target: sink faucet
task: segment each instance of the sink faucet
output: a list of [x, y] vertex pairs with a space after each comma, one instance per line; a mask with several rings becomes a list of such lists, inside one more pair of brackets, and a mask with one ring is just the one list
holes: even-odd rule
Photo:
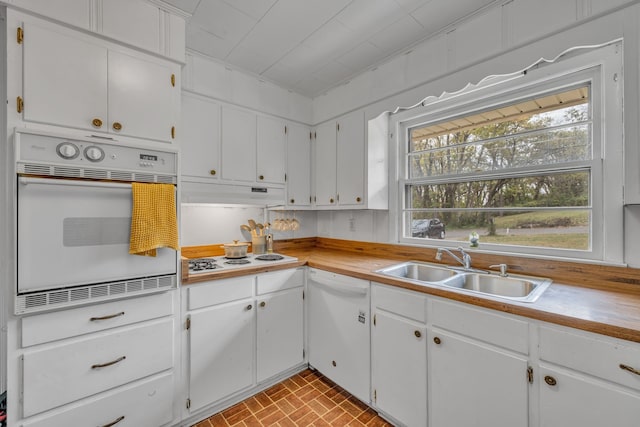
[[457, 261], [462, 264], [465, 269], [471, 269], [471, 256], [460, 247], [456, 249], [461, 252], [461, 257], [456, 256], [456, 255], [446, 248], [438, 248], [436, 254], [435, 259], [439, 261], [442, 260], [442, 253], [445, 252], [447, 253]]

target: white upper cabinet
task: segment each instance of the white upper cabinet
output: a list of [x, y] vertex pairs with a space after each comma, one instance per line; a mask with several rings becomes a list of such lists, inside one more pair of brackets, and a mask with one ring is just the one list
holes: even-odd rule
[[154, 52], [160, 52], [160, 10], [152, 4], [143, 1], [121, 0], [110, 0], [101, 2], [102, 33], [107, 36], [136, 46]]
[[310, 128], [306, 126], [294, 124], [288, 124], [287, 130], [287, 205], [291, 207], [310, 206], [311, 202], [311, 137]]
[[223, 164], [222, 173], [222, 178], [231, 181], [254, 182], [256, 170], [256, 146], [257, 136], [256, 129], [257, 123], [255, 114], [247, 111], [237, 109], [232, 107], [224, 106], [222, 109], [222, 138], [221, 142], [222, 150], [222, 160]]
[[16, 73], [9, 72], [19, 80], [18, 66], [22, 65], [22, 93], [17, 93], [17, 104], [18, 120], [94, 131], [164, 142], [172, 142], [176, 133], [175, 125], [179, 108], [179, 66], [171, 62], [122, 48], [84, 34], [53, 24], [26, 17], [21, 26], [24, 35], [21, 43], [23, 59], [22, 64], [10, 63]]
[[181, 150], [182, 174], [183, 178], [192, 177], [217, 180], [220, 175], [220, 123], [221, 107], [217, 103], [195, 95], [183, 93], [181, 109], [182, 114], [180, 142]]
[[278, 184], [285, 184], [285, 164], [286, 126], [283, 121], [274, 118], [263, 116], [257, 116], [257, 148], [256, 152], [257, 156], [256, 162], [257, 166], [256, 173], [256, 180], [260, 182]]
[[183, 62], [185, 61], [185, 21], [184, 16], [176, 15], [177, 9], [172, 9], [170, 12], [144, 0], [59, 0], [53, 1], [31, 0], [7, 0], [8, 5], [14, 5], [64, 23], [100, 34], [124, 43]]
[[385, 130], [380, 131], [379, 126], [369, 126], [370, 135], [366, 138], [364, 114], [362, 111], [354, 111], [335, 120], [323, 123], [315, 129], [316, 141], [314, 154], [315, 206], [322, 209], [330, 208], [341, 209], [388, 209], [387, 182], [387, 135]]

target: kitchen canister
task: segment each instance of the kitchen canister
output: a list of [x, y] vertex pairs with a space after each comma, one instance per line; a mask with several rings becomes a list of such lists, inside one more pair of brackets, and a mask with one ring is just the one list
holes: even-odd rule
[[252, 253], [256, 255], [265, 254], [266, 252], [266, 236], [262, 235], [257, 235], [259, 236], [252, 236]]

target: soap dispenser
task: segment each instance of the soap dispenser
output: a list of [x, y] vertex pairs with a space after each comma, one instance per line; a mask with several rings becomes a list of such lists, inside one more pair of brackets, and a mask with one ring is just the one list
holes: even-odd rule
[[273, 253], [273, 236], [270, 232], [266, 237], [266, 250], [268, 254]]

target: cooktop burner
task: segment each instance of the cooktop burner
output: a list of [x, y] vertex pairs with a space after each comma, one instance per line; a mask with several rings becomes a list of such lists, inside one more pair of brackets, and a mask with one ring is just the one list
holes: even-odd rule
[[217, 268], [221, 268], [221, 266], [217, 265], [215, 260], [211, 258], [201, 258], [189, 260], [188, 266], [190, 271], [196, 272], [199, 271], [204, 271], [213, 270]]
[[255, 257], [256, 260], [265, 261], [275, 261], [284, 259], [285, 258], [281, 255], [275, 254], [268, 254], [264, 255], [260, 255]]

